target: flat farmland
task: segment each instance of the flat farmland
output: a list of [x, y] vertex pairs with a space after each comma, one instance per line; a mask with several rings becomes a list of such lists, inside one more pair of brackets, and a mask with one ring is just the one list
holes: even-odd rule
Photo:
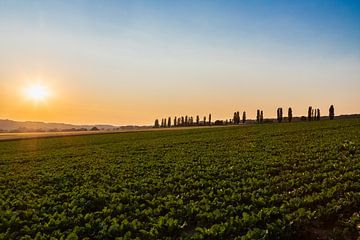
[[198, 239], [355, 239], [359, 237], [360, 219], [360, 119], [325, 121], [183, 129], [179, 130], [134, 132], [17, 140], [0, 142], [0, 239]]

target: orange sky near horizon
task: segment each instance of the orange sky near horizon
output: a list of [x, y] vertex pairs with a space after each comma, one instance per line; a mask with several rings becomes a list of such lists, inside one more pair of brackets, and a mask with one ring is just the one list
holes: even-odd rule
[[[293, 91], [272, 91], [258, 90], [257, 85], [249, 81], [240, 88], [234, 88], [230, 85], [218, 83], [213, 86], [195, 87], [178, 85], [176, 89], [165, 86], [156, 90], [148, 86], [144, 89], [140, 87], [130, 92], [122, 91], [120, 86], [101, 86], [81, 85], [76, 82], [63, 79], [61, 73], [55, 73], [32, 78], [24, 75], [14, 76], [10, 82], [2, 82], [0, 87], [5, 90], [1, 93], [0, 119], [10, 119], [24, 121], [60, 122], [78, 124], [100, 124], [126, 125], [130, 124], [147, 125], [153, 124], [155, 118], [182, 116], [194, 116], [198, 115], [202, 117], [212, 113], [213, 120], [231, 118], [234, 111], [247, 111], [247, 118], [255, 118], [257, 109], [263, 109], [265, 117], [276, 117], [276, 107], [283, 107], [285, 116], [288, 107], [292, 107], [294, 116], [306, 115], [308, 106], [321, 109], [322, 115], [327, 115], [329, 105], [334, 103], [336, 114], [360, 113], [357, 96], [347, 94], [339, 88], [335, 89], [328, 97], [324, 97], [323, 93], [318, 93], [317, 88], [308, 90], [307, 93], [297, 90], [295, 86]], [[24, 88], [32, 84], [39, 83], [50, 89], [51, 95], [43, 101], [39, 102], [29, 100], [24, 94]], [[75, 84], [68, 85], [69, 81]], [[68, 79], [68, 75], [63, 77]]]

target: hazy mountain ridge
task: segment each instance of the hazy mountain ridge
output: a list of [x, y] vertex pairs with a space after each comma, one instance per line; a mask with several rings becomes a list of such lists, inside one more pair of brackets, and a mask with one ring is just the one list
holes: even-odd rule
[[88, 125], [80, 125], [61, 123], [51, 123], [32, 121], [16, 121], [7, 119], [3, 120], [0, 119], [0, 131], [55, 131], [78, 130], [89, 130], [95, 127], [102, 130], [112, 130], [118, 128], [124, 128], [122, 127], [102, 124]]

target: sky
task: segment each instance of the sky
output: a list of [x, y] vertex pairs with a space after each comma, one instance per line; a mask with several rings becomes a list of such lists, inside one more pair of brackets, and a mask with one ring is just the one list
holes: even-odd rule
[[[335, 114], [360, 113], [360, 1], [305, 0], [301, 1], [266, 1], [254, 0], [232, 1], [149, 1], [35, 1], [0, 0], [0, 119], [26, 120], [83, 124], [105, 123], [118, 125], [135, 124], [152, 124], [156, 118], [180, 116], [212, 115], [213, 119], [231, 118], [234, 111], [246, 111], [248, 118], [254, 118], [258, 109], [262, 109], [265, 117], [275, 117], [277, 107], [292, 107], [294, 116], [306, 115], [308, 106], [321, 109], [322, 115], [327, 115], [330, 103], [335, 105]], [[30, 98], [26, 91], [36, 85], [48, 90], [42, 100]]]

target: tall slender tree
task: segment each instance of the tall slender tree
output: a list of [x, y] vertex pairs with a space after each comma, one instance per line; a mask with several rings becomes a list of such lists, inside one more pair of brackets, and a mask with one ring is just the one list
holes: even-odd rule
[[260, 111], [261, 110], [257, 109], [256, 122], [259, 123], [260, 123]]
[[159, 128], [159, 121], [160, 120], [156, 119], [154, 124], [154, 128]]
[[211, 112], [209, 115], [209, 127], [211, 124]]
[[278, 108], [277, 111], [277, 119], [279, 123], [281, 123], [283, 118], [283, 113], [282, 108]]
[[197, 116], [196, 119], [196, 125], [199, 126], [200, 119], [198, 114]]
[[314, 114], [316, 114], [315, 109], [312, 109], [312, 120], [315, 120], [316, 119], [316, 115]]
[[203, 121], [203, 125], [206, 125], [206, 116], [204, 116]]
[[309, 106], [308, 111], [308, 121], [311, 121], [312, 119], [312, 108], [313, 107]]
[[168, 126], [170, 129], [171, 125], [171, 117], [168, 117]]
[[260, 123], [264, 122], [263, 121], [263, 110], [261, 110], [260, 113]]
[[173, 126], [176, 127], [177, 125], [177, 117], [175, 115], [174, 120]]
[[320, 118], [320, 109], [317, 109], [317, 119], [319, 122]]
[[243, 112], [242, 123], [245, 124], [246, 120], [246, 112], [245, 111]]
[[329, 116], [330, 120], [333, 120], [335, 116], [334, 107], [332, 104], [329, 109]]
[[292, 120], [292, 109], [293, 108], [289, 107], [288, 112], [288, 121], [291, 122]]
[[236, 124], [237, 114], [238, 113], [234, 112], [233, 119], [234, 124]]

